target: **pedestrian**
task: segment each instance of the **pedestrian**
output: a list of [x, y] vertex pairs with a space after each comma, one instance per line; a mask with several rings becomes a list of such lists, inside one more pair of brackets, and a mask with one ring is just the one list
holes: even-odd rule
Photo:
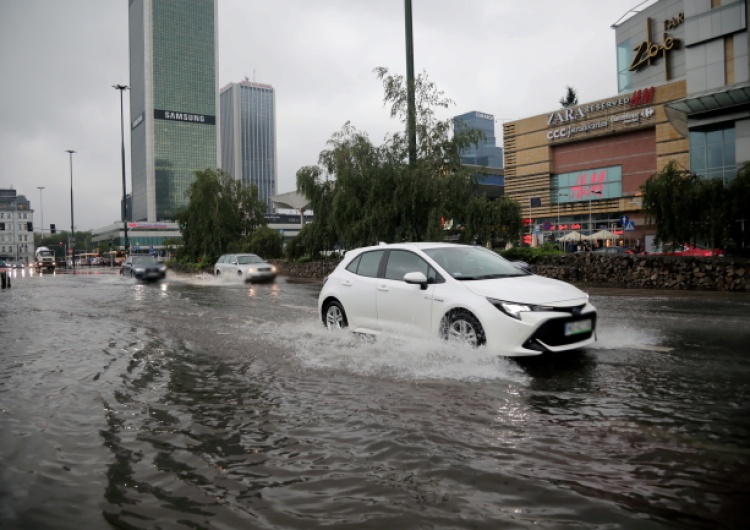
[[11, 288], [11, 271], [4, 259], [0, 259], [0, 286], [2, 289]]

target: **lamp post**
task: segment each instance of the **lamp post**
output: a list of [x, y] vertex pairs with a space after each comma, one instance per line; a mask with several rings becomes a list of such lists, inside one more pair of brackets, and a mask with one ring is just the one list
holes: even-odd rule
[[42, 191], [46, 188], [42, 186], [39, 186], [36, 188], [40, 190], [40, 203], [41, 223], [41, 227], [42, 237], [44, 236], [44, 232], [43, 211], [43, 204]]
[[595, 191], [590, 189], [589, 192], [589, 228], [590, 232], [589, 236], [593, 234], [592, 215], [591, 205], [592, 201], [592, 195], [596, 194], [601, 196], [604, 193], [601, 191]]
[[569, 193], [559, 193], [558, 191], [557, 202], [557, 230], [560, 231], [560, 198], [563, 197], [569, 197]]
[[71, 213], [71, 232], [69, 245], [71, 249], [71, 260], [73, 269], [75, 269], [75, 264], [74, 247], [75, 242], [74, 229], [74, 213], [73, 190], [73, 174], [72, 155], [77, 152], [73, 150], [66, 150], [67, 153], [69, 153], [70, 165], [70, 173], [71, 189], [70, 193]]
[[126, 210], [126, 180], [125, 157], [124, 130], [124, 118], [123, 95], [125, 90], [130, 88], [127, 86], [122, 84], [113, 85], [114, 88], [120, 91], [121, 107], [121, 138], [122, 172], [122, 185], [123, 191], [121, 211], [124, 233], [124, 249], [127, 255], [129, 251], [129, 245]]

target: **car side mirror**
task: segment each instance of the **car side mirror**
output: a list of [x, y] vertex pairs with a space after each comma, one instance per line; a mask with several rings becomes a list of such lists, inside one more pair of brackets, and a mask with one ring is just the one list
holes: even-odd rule
[[418, 284], [422, 290], [426, 290], [428, 283], [427, 277], [421, 272], [409, 272], [404, 275], [404, 281], [408, 284]]

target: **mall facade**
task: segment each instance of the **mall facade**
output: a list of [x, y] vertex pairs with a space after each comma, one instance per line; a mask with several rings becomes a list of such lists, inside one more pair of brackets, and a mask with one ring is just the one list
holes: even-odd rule
[[659, 0], [641, 11], [629, 13], [614, 25], [616, 39], [618, 94], [597, 100], [504, 124], [505, 193], [521, 203], [527, 230], [525, 241], [532, 244], [600, 233], [599, 243], [647, 247], [656, 232], [641, 209], [640, 186], [671, 162], [705, 178], [720, 178], [729, 183], [743, 163], [750, 160], [750, 46], [748, 42], [747, 0]]

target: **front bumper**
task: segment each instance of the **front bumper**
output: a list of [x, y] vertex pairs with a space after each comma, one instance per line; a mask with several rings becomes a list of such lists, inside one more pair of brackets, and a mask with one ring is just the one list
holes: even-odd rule
[[[590, 303], [586, 304], [568, 308], [557, 308], [553, 311], [522, 313], [520, 321], [504, 314], [493, 306], [480, 312], [479, 316], [484, 328], [488, 347], [504, 356], [533, 356], [548, 352], [563, 352], [582, 348], [596, 342], [597, 311]], [[588, 320], [591, 326], [585, 325]]]

